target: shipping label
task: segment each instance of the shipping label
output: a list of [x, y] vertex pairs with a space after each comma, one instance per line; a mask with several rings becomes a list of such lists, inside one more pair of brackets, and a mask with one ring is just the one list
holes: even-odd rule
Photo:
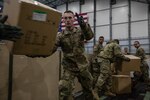
[[46, 21], [47, 16], [46, 12], [38, 11], [40, 10], [35, 10], [34, 12], [33, 10], [32, 19], [32, 20], [41, 21]]

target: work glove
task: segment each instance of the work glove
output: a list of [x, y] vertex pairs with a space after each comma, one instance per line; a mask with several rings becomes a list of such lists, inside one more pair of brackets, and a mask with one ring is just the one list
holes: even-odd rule
[[125, 61], [129, 62], [130, 60], [130, 58], [126, 57], [125, 56], [124, 61]]
[[82, 30], [84, 30], [86, 26], [86, 24], [85, 24], [83, 16], [79, 16], [76, 12], [75, 14], [77, 18], [78, 23], [80, 26]]
[[20, 39], [20, 37], [24, 34], [20, 31], [22, 30], [18, 27], [13, 26], [4, 24], [6, 21], [8, 17], [6, 14], [5, 16], [1, 17], [0, 20], [0, 40], [5, 40], [16, 41], [16, 39]]

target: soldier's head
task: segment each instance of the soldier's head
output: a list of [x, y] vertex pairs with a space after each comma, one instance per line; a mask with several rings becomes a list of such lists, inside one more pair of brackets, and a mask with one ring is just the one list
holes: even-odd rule
[[70, 28], [74, 27], [74, 20], [75, 22], [74, 13], [70, 10], [68, 10], [64, 12], [63, 17], [63, 21], [65, 24], [66, 28]]
[[118, 44], [119, 44], [119, 40], [117, 39], [112, 40], [117, 43]]
[[135, 48], [139, 48], [140, 46], [140, 42], [138, 41], [134, 41], [134, 46]]
[[125, 47], [124, 50], [124, 54], [128, 54], [129, 52], [127, 47]]
[[104, 38], [105, 37], [101, 36], [99, 38], [99, 44], [103, 44], [104, 40]]

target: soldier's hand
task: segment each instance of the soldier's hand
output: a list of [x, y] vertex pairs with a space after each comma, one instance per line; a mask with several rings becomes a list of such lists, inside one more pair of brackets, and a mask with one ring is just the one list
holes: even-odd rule
[[128, 62], [130, 61], [130, 58], [126, 57], [123, 59]]
[[4, 16], [0, 18], [0, 40], [5, 40], [16, 41], [16, 39], [18, 39], [24, 34], [20, 31], [22, 30], [18, 27], [13, 26], [4, 24], [8, 17], [9, 16]]
[[76, 12], [75, 14], [77, 18], [77, 20], [82, 30], [83, 29], [86, 27], [86, 24], [85, 24], [83, 16], [79, 16]]
[[21, 31], [21, 29], [17, 27], [13, 26], [7, 25], [0, 23], [0, 38], [1, 40], [5, 40], [16, 41], [16, 39], [19, 39], [23, 34]]
[[0, 18], [0, 23], [3, 23], [4, 24], [8, 18], [8, 16], [6, 15], [2, 16]]
[[82, 26], [80, 27], [85, 28], [86, 24], [85, 24], [83, 16], [80, 16], [81, 23], [80, 21], [81, 25]]

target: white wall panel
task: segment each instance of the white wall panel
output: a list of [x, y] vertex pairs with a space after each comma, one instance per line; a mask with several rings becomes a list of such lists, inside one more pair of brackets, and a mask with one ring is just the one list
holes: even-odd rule
[[109, 24], [110, 21], [109, 16], [109, 10], [104, 10], [106, 11], [100, 11], [96, 12], [96, 25], [102, 25]]
[[93, 41], [91, 42], [85, 43], [85, 47], [93, 47]]
[[148, 37], [148, 21], [144, 21], [140, 22], [137, 22], [131, 23], [131, 36], [132, 38], [139, 37]]
[[130, 46], [129, 45], [129, 40], [120, 40], [119, 43], [121, 47], [122, 48]]
[[143, 44], [148, 44], [149, 42], [148, 36], [147, 39], [144, 39], [140, 40], [140, 43]]
[[147, 15], [148, 9], [148, 4], [146, 4], [135, 2], [131, 2], [131, 21], [140, 20], [147, 19], [148, 17], [148, 13]]
[[68, 8], [68, 10], [72, 10], [71, 11], [79, 13], [80, 12], [79, 9], [79, 2], [71, 2], [73, 3], [69, 3]]
[[120, 39], [120, 45], [129, 45], [129, 41], [127, 40], [123, 40], [121, 41]]
[[81, 12], [93, 12], [94, 10], [94, 4], [93, 0], [85, 0], [85, 4], [81, 5]]
[[97, 0], [96, 3], [96, 9], [99, 10], [106, 9], [110, 8], [109, 1], [110, 0]]
[[63, 13], [65, 10], [66, 12], [66, 4], [59, 6], [57, 6], [57, 10], [61, 11]]
[[128, 22], [128, 7], [120, 7], [122, 8], [118, 8], [112, 9], [112, 23], [117, 23], [124, 22]]
[[139, 39], [139, 38], [135, 40], [131, 40], [132, 46], [134, 43], [134, 41], [139, 41], [141, 45], [142, 44], [148, 44], [149, 43], [149, 39]]
[[124, 6], [128, 5], [128, 0], [116, 0], [116, 4], [112, 5], [114, 7]]
[[109, 29], [110, 31], [109, 26], [104, 26], [102, 27], [96, 27], [96, 41], [98, 41], [99, 36], [104, 36], [105, 40], [110, 40], [110, 36], [109, 31]]
[[120, 24], [116, 25], [113, 25], [112, 28], [112, 35], [113, 39], [127, 39], [128, 37], [128, 24]]
[[93, 11], [92, 13], [88, 13], [88, 22], [92, 27], [93, 25]]

